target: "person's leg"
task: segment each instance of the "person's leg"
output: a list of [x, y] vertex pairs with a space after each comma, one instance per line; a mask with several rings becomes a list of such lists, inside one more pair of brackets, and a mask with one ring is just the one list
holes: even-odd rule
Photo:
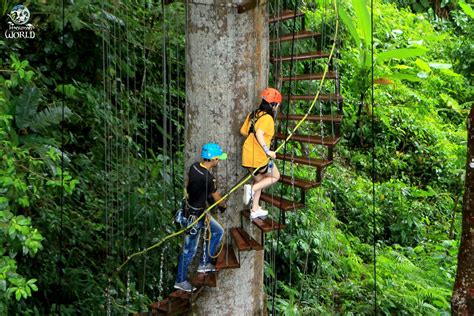
[[207, 215], [209, 219], [210, 236], [210, 240], [205, 242], [203, 249], [203, 257], [202, 255], [200, 266], [203, 266], [211, 262], [211, 257], [214, 257], [217, 253], [224, 234], [224, 229], [211, 215]]
[[257, 190], [255, 190], [255, 185], [261, 181], [265, 178], [264, 174], [257, 174], [254, 178], [254, 182], [251, 188], [252, 188], [253, 194], [253, 199], [252, 204], [251, 211], [254, 211], [258, 209], [259, 205], [258, 205], [261, 193], [261, 189]]
[[270, 173], [263, 174], [259, 180], [254, 182], [252, 189], [255, 193], [254, 195], [252, 207], [252, 211], [254, 211], [258, 209], [261, 192], [264, 188], [266, 188], [279, 181], [280, 177], [280, 174], [275, 163], [274, 163], [272, 169]]
[[[196, 253], [200, 234], [200, 229], [196, 229], [194, 234], [186, 233], [184, 240], [183, 250], [179, 258], [178, 266], [178, 270], [176, 279], [176, 283], [180, 283], [187, 280], [187, 273], [188, 267], [192, 259]], [[195, 224], [200, 226], [200, 223]], [[195, 227], [198, 228], [200, 227]]]

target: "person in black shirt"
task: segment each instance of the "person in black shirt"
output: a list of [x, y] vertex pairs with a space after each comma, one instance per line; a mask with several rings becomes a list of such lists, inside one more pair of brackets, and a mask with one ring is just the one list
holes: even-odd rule
[[[209, 201], [213, 203], [222, 198], [217, 189], [216, 180], [210, 171], [213, 167], [217, 166], [219, 160], [223, 160], [227, 159], [227, 154], [223, 152], [219, 145], [212, 143], [207, 143], [202, 147], [201, 156], [204, 161], [195, 163], [189, 168], [187, 191], [187, 209], [191, 216], [199, 217], [206, 208], [206, 202]], [[222, 226], [208, 213], [200, 221], [187, 231], [184, 240], [183, 250], [179, 258], [177, 276], [174, 288], [190, 292], [197, 290], [187, 280], [187, 271], [189, 265], [196, 253], [201, 229], [207, 224], [209, 225], [211, 237], [207, 246], [207, 240], [204, 241], [203, 254], [197, 272], [213, 272], [217, 270], [210, 260], [216, 255], [224, 233]], [[225, 211], [226, 205], [223, 200], [218, 206], [221, 212]]]

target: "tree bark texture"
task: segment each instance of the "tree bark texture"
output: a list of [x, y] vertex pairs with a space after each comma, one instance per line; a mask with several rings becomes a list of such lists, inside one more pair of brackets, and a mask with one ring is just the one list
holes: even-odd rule
[[463, 199], [462, 220], [462, 229], [461, 242], [458, 257], [458, 263], [456, 279], [451, 302], [453, 315], [457, 315], [470, 316], [474, 315], [474, 106], [471, 110], [468, 121], [468, 148], [466, 169], [465, 190]]
[[[239, 131], [247, 113], [256, 108], [259, 92], [267, 86], [269, 63], [268, 18], [266, 3], [259, 3], [257, 7], [241, 14], [236, 13], [238, 3], [227, 0], [197, 0], [188, 2], [187, 13], [186, 81], [186, 118], [185, 163], [187, 169], [194, 162], [200, 160], [200, 152], [202, 145], [208, 142], [218, 143], [229, 156], [228, 161], [221, 161], [213, 172], [217, 179], [219, 192], [226, 192], [247, 173], [241, 166], [241, 148], [244, 139], [240, 135]], [[193, 306], [193, 315], [262, 315], [265, 309], [263, 278], [263, 251], [250, 251], [241, 254], [240, 269], [224, 270], [219, 272], [216, 288], [205, 288]], [[228, 209], [223, 215], [213, 214], [226, 229], [225, 243], [231, 242], [230, 228], [240, 226], [240, 212], [243, 208], [242, 203], [242, 189], [235, 192], [228, 200]], [[258, 229], [244, 219], [244, 229], [256, 239], [260, 241]]]

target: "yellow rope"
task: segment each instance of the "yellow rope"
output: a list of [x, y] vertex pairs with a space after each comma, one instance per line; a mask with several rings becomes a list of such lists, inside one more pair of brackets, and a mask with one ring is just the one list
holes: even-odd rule
[[[265, 162], [254, 170], [254, 171], [237, 184], [228, 192], [217, 201], [206, 209], [198, 218], [187, 227], [180, 230], [165, 237], [158, 242], [148, 247], [141, 251], [136, 252], [127, 257], [127, 259], [117, 268], [116, 272], [120, 272], [123, 267], [133, 258], [144, 254], [155, 248], [157, 248], [167, 240], [181, 234], [196, 224], [211, 210], [223, 201], [227, 199], [230, 195], [243, 185], [255, 175], [258, 169], [266, 165], [271, 160], [268, 157]], [[278, 146], [275, 152], [279, 152], [283, 147], [291, 138], [296, 131], [307, 118], [311, 112], [319, 96], [329, 68], [329, 64], [334, 54], [339, 26], [339, 21], [337, 18], [336, 21], [335, 32], [333, 42], [327, 63], [324, 70], [320, 83], [318, 91], [311, 104], [308, 110], [304, 116], [287, 136], [283, 143]], [[337, 15], [337, 1], [334, 0], [334, 8]], [[219, 253], [222, 251], [223, 246], [221, 246]]]
[[[210, 254], [210, 242], [212, 235], [211, 237], [210, 220], [208, 216], [206, 218], [206, 229], [208, 232], [208, 236], [210, 236], [206, 239], [208, 242], [208, 247], [207, 251], [210, 258], [214, 259], [218, 257], [220, 257], [219, 256], [223, 249], [225, 244], [225, 236], [226, 238], [225, 229], [224, 232], [223, 237], [221, 241], [220, 249], [219, 250], [214, 256]], [[214, 218], [218, 224], [222, 227], [224, 227], [217, 221], [218, 220]]]

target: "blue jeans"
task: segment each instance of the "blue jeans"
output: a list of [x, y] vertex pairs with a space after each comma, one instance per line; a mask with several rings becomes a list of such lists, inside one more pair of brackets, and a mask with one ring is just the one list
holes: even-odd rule
[[[176, 279], [176, 283], [180, 283], [187, 280], [187, 273], [188, 267], [196, 253], [201, 231], [205, 224], [205, 217], [195, 225], [197, 228], [185, 234], [183, 250], [179, 258], [177, 275]], [[211, 257], [208, 255], [215, 256], [224, 233], [224, 230], [220, 224], [210, 215], [205, 215], [209, 218], [211, 235], [209, 249], [208, 249], [206, 240], [204, 240], [203, 251], [203, 255], [200, 262], [200, 265], [205, 265], [211, 262]]]

